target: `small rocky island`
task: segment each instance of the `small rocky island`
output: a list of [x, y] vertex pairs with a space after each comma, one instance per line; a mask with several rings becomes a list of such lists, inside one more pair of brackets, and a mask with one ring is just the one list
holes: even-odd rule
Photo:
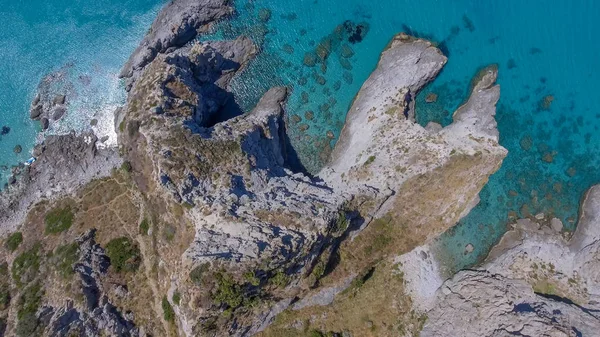
[[[270, 88], [251, 112], [227, 119], [223, 116], [234, 95], [229, 85], [261, 49], [257, 42], [242, 36], [230, 41], [196, 42], [195, 36], [235, 11], [226, 0], [174, 0], [163, 9], [121, 73], [129, 90], [126, 104], [114, 113], [119, 148], [97, 147], [98, 139], [92, 132], [48, 137], [33, 150], [37, 160], [0, 197], [1, 246], [0, 254], [0, 336], [374, 336], [593, 336], [600, 328], [599, 270], [600, 188], [591, 188], [583, 202], [579, 227], [571, 238], [553, 218], [520, 219], [478, 269], [462, 271], [445, 281], [438, 276], [432, 256], [425, 251], [426, 244], [457, 223], [478, 203], [478, 194], [508, 153], [500, 144], [494, 116], [500, 93], [495, 66], [484, 68], [474, 76], [468, 100], [453, 114], [453, 122], [445, 127], [431, 123], [424, 128], [415, 122], [415, 95], [441, 71], [447, 59], [433, 43], [400, 33], [382, 53], [378, 66], [363, 85], [347, 115], [346, 122], [327, 165], [315, 176], [293, 169], [289, 162], [285, 118], [288, 87]], [[54, 118], [66, 100], [49, 101], [39, 98], [32, 105], [32, 118]]]

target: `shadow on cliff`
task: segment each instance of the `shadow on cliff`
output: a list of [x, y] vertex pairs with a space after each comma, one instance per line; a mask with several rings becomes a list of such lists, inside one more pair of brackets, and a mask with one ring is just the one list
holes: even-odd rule
[[316, 179], [313, 175], [308, 172], [306, 168], [302, 163], [295, 148], [293, 146], [290, 139], [287, 131], [287, 127], [286, 123], [282, 119], [281, 124], [283, 125], [281, 137], [284, 143], [282, 147], [284, 160], [284, 166], [289, 169], [293, 172], [298, 173], [302, 173], [306, 175], [312, 179]]

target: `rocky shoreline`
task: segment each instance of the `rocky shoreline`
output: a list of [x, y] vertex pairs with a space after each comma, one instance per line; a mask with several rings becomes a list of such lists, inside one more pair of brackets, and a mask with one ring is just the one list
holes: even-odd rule
[[461, 271], [444, 283], [436, 293], [433, 306], [428, 310], [429, 318], [422, 331], [421, 336], [438, 336], [449, 329], [464, 336], [489, 336], [517, 334], [543, 336], [594, 336], [600, 327], [600, 314], [598, 265], [600, 260], [600, 186], [596, 185], [588, 191], [582, 201], [578, 227], [574, 233], [561, 232], [562, 228], [542, 218], [518, 220], [512, 230], [508, 231], [490, 253], [486, 261], [477, 270]]
[[37, 160], [31, 166], [23, 166], [19, 178], [0, 193], [0, 235], [5, 235], [10, 232], [15, 231], [19, 225], [23, 223], [31, 207], [42, 200], [54, 200], [73, 193], [94, 179], [110, 176], [113, 169], [119, 167], [122, 161], [117, 150], [113, 148], [98, 149], [96, 146], [98, 141], [97, 137], [90, 131], [79, 135], [72, 134], [56, 136], [49, 136], [34, 148], [33, 155]]
[[[6, 266], [6, 284], [0, 282], [1, 295], [9, 299], [0, 306], [0, 325], [8, 334], [77, 335], [95, 336], [102, 332], [125, 336], [252, 336], [299, 335], [325, 332], [337, 336], [363, 336], [379, 324], [403, 330], [404, 335], [438, 336], [453, 332], [468, 336], [501, 336], [538, 331], [554, 336], [599, 328], [596, 270], [600, 189], [592, 188], [585, 199], [580, 227], [570, 240], [530, 220], [519, 222], [478, 271], [463, 271], [445, 282], [426, 244], [458, 222], [479, 202], [478, 193], [508, 153], [500, 144], [494, 116], [500, 93], [496, 67], [487, 67], [477, 74], [468, 100], [453, 114], [453, 122], [447, 127], [431, 124], [424, 128], [415, 122], [415, 95], [441, 71], [447, 59], [433, 43], [403, 34], [395, 35], [353, 103], [329, 163], [314, 177], [290, 169], [285, 119], [288, 88], [278, 86], [267, 91], [253, 110], [244, 114], [232, 113], [235, 106], [229, 82], [249, 64], [262, 47], [244, 36], [230, 41], [193, 42], [194, 37], [214, 22], [234, 13], [228, 0], [173, 0], [161, 10], [149, 31], [120, 73], [127, 80], [128, 102], [114, 113], [119, 149], [98, 149], [98, 138], [92, 133], [50, 136], [33, 151], [37, 161], [23, 171], [23, 178], [0, 197], [1, 236], [15, 231], [0, 249], [0, 256]], [[543, 274], [547, 291], [550, 283], [554, 293], [542, 295], [531, 286], [533, 266], [543, 264], [552, 272]], [[368, 310], [381, 306], [388, 309], [359, 327], [360, 319], [351, 315], [359, 302]], [[37, 119], [65, 103], [38, 99], [31, 107]], [[360, 294], [383, 294], [383, 299], [360, 302]], [[572, 299], [576, 304], [555, 300], [554, 295]], [[336, 315], [344, 318], [346, 326], [335, 325]]]

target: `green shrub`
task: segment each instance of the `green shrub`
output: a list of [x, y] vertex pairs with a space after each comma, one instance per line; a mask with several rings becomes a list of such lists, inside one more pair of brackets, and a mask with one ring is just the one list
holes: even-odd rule
[[71, 227], [74, 218], [74, 214], [69, 205], [64, 208], [57, 208], [53, 210], [46, 214], [45, 219], [46, 228], [45, 229], [46, 234], [55, 234], [63, 232], [67, 230]]
[[284, 272], [280, 271], [278, 271], [274, 276], [269, 279], [269, 283], [277, 287], [286, 287], [289, 282], [289, 278]]
[[337, 233], [343, 233], [346, 231], [350, 224], [350, 220], [348, 219], [345, 211], [338, 211], [338, 216], [336, 220], [335, 231]]
[[5, 247], [12, 252], [16, 250], [22, 242], [23, 240], [23, 236], [21, 232], [15, 232], [8, 237], [5, 243]]
[[326, 267], [326, 263], [323, 261], [319, 261], [312, 270], [311, 275], [315, 280], [319, 280], [325, 273]]
[[132, 170], [132, 166], [130, 162], [128, 161], [124, 161], [121, 166], [121, 169], [125, 172], [130, 173]]
[[8, 306], [10, 302], [11, 298], [10, 291], [10, 277], [7, 263], [3, 262], [0, 266], [0, 310], [5, 310]]
[[122, 237], [111, 240], [107, 245], [106, 250], [107, 254], [115, 271], [118, 272], [133, 272], [137, 270], [141, 262], [141, 256], [139, 248], [127, 237]]
[[175, 318], [175, 313], [173, 309], [166, 296], [164, 296], [162, 300], [162, 305], [164, 321], [173, 322]]
[[139, 228], [141, 236], [142, 235], [148, 235], [149, 230], [150, 228], [150, 224], [148, 220], [147, 219], [143, 219], [143, 220], [140, 224]]
[[23, 290], [18, 302], [17, 320], [18, 319], [16, 330], [17, 336], [33, 336], [38, 335], [39, 320], [37, 318], [36, 313], [40, 305], [43, 293], [43, 289], [38, 281]]
[[181, 296], [180, 292], [176, 290], [173, 294], [172, 299], [173, 302], [177, 305], [179, 305], [181, 300]]
[[241, 287], [236, 283], [230, 275], [223, 273], [216, 273], [215, 277], [217, 281], [217, 289], [213, 297], [215, 301], [221, 304], [225, 304], [232, 308], [237, 308], [242, 304], [243, 300], [243, 295]]
[[38, 243], [29, 250], [24, 252], [17, 256], [13, 262], [11, 272], [12, 270], [12, 277], [16, 284], [19, 288], [26, 284], [30, 282], [36, 277], [39, 270], [40, 264], [40, 256], [38, 255], [41, 245]]
[[365, 161], [364, 166], [367, 166], [374, 162], [374, 161], [376, 158], [376, 156], [372, 155], [374, 156], [371, 156]]
[[210, 265], [209, 263], [205, 263], [198, 266], [197, 266], [191, 270], [189, 275], [191, 280], [194, 284], [198, 286], [202, 285], [203, 277], [206, 271], [208, 271]]
[[74, 273], [73, 265], [78, 261], [78, 245], [79, 244], [75, 243], [68, 244], [62, 245], [56, 248], [54, 254], [51, 259], [51, 262], [54, 266], [59, 274], [65, 279], [71, 277]]
[[244, 278], [244, 279], [253, 286], [257, 286], [260, 285], [260, 279], [256, 276], [254, 271], [249, 271], [243, 274]]
[[317, 330], [312, 330], [309, 332], [309, 336], [312, 337], [326, 337], [321, 331]]

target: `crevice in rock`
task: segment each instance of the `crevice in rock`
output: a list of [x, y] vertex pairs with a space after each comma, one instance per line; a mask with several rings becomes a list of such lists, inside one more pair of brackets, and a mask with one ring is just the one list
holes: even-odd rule
[[536, 292], [535, 294], [542, 297], [555, 301], [560, 302], [577, 307], [578, 308], [584, 312], [597, 318], [600, 318], [600, 310], [590, 309], [582, 306], [574, 302], [568, 298], [550, 294], [538, 293]]

